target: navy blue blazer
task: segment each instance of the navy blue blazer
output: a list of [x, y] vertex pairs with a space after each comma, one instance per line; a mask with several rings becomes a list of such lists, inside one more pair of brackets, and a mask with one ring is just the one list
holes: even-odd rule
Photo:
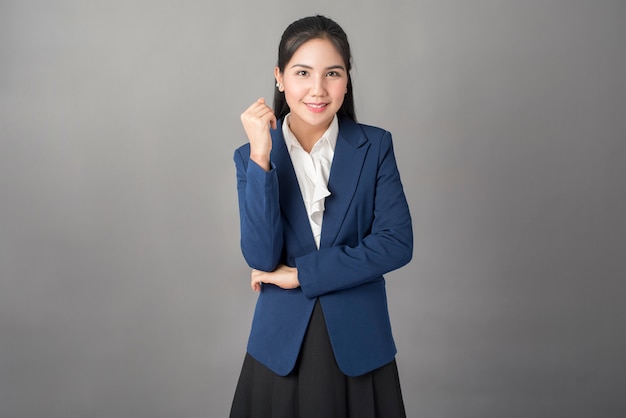
[[314, 305], [319, 297], [324, 314], [330, 339], [337, 362], [343, 373], [350, 376], [362, 375], [392, 361], [396, 354], [387, 307], [384, 274], [405, 265], [412, 258], [413, 242], [411, 218], [394, 156], [391, 134], [381, 129], [356, 123], [348, 119], [341, 119], [328, 185], [331, 195], [326, 198], [319, 251], [316, 247], [294, 169], [282, 133], [281, 120], [276, 130], [272, 130], [271, 170], [266, 172], [249, 158], [250, 147], [248, 143], [235, 151], [242, 251], [249, 267], [264, 271], [273, 271], [280, 263], [297, 268], [301, 288], [285, 290], [273, 285], [264, 284], [258, 298], [247, 349], [251, 356], [279, 375], [288, 375], [294, 368]]

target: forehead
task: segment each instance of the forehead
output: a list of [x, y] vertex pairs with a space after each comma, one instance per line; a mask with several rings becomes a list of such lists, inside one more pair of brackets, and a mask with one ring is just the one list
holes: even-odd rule
[[313, 66], [316, 64], [322, 65], [333, 64], [331, 65], [345, 64], [341, 55], [333, 43], [327, 39], [320, 39], [316, 38], [303, 43], [295, 52], [290, 61], [290, 64], [305, 64]]

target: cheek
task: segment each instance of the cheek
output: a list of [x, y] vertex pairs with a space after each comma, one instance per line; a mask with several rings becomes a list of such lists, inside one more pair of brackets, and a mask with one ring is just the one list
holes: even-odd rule
[[303, 88], [296, 83], [291, 83], [293, 84], [286, 85], [285, 88], [285, 96], [287, 101], [294, 100], [298, 100], [305, 95], [307, 90]]
[[285, 93], [285, 99], [287, 103], [290, 107], [293, 107], [299, 100], [298, 95], [292, 90], [288, 90], [286, 89], [284, 95]]
[[343, 95], [345, 94], [347, 89], [348, 83], [347, 81], [343, 81], [345, 82], [341, 82], [333, 83], [331, 87], [332, 91], [334, 95]]
[[343, 83], [339, 84], [339, 82], [337, 85], [333, 87], [331, 94], [335, 100], [339, 100], [343, 101], [344, 96], [345, 97], [347, 86], [348, 85]]

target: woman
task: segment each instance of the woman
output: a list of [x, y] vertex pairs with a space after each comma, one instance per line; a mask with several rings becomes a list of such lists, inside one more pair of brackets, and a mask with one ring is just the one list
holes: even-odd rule
[[389, 320], [383, 274], [405, 265], [411, 260], [413, 241], [410, 215], [396, 165], [390, 133], [381, 129], [356, 123], [350, 74], [351, 56], [346, 33], [333, 21], [320, 15], [297, 20], [287, 28], [280, 40], [273, 111], [262, 98], [252, 104], [240, 117], [249, 142], [235, 151], [240, 219], [242, 253], [252, 270], [251, 287], [259, 293], [246, 355], [232, 405], [231, 417], [313, 418], [328, 417], [405, 417], [395, 357], [396, 352]]

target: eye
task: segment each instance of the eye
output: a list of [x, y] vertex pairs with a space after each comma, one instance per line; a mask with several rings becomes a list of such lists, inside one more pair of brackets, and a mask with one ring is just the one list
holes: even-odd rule
[[337, 71], [331, 71], [327, 73], [327, 76], [330, 77], [339, 77], [342, 75]]
[[300, 70], [298, 71], [297, 71], [296, 75], [302, 77], [304, 77], [308, 75], [309, 74], [308, 71], [304, 70]]

